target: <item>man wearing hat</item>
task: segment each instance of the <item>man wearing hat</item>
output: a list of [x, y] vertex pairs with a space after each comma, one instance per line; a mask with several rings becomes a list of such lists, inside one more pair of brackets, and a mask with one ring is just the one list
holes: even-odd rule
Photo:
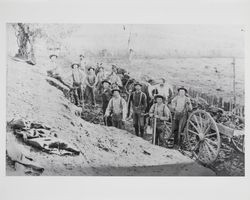
[[59, 81], [65, 86], [70, 89], [72, 87], [70, 86], [64, 81], [63, 81], [62, 77], [62, 73], [60, 68], [57, 63], [57, 60], [58, 56], [54, 54], [53, 54], [49, 56], [51, 64], [51, 70], [49, 70], [47, 71], [47, 75], [52, 77], [58, 80]]
[[107, 117], [111, 115], [112, 119], [112, 125], [117, 128], [122, 129], [124, 129], [124, 125], [126, 118], [127, 113], [126, 102], [120, 95], [120, 90], [117, 88], [116, 88], [112, 90], [112, 94], [113, 96], [110, 101], [109, 100], [108, 106], [105, 113], [105, 117]]
[[172, 106], [174, 113], [174, 115], [172, 125], [172, 132], [174, 135], [174, 144], [176, 149], [180, 144], [180, 141], [181, 133], [183, 133], [184, 128], [186, 124], [188, 117], [188, 112], [192, 110], [192, 107], [190, 99], [187, 95], [187, 93], [188, 93], [186, 88], [182, 86], [183, 87], [178, 88], [178, 93], [176, 97], [172, 100]]
[[[103, 92], [101, 93], [102, 99], [102, 107], [103, 115], [105, 115], [106, 110], [109, 102], [112, 97], [112, 93], [110, 87], [111, 83], [107, 80], [103, 80], [102, 82]], [[111, 126], [112, 124], [112, 122], [110, 117], [111, 116], [107, 117], [104, 116], [104, 124], [107, 126]]]
[[81, 106], [79, 105], [84, 102], [82, 102], [83, 100], [83, 83], [85, 80], [85, 74], [81, 72], [79, 68], [80, 66], [79, 64], [75, 63], [71, 65], [72, 70], [72, 74], [73, 84], [74, 94], [75, 102], [77, 106]]
[[58, 56], [54, 54], [53, 54], [49, 56], [50, 62], [50, 66], [51, 70], [48, 72], [51, 72], [54, 76], [56, 74], [60, 74], [60, 70], [57, 64], [57, 60]]
[[97, 79], [95, 73], [95, 68], [91, 66], [88, 68], [88, 72], [89, 72], [86, 78], [86, 81], [85, 79], [86, 85], [85, 94], [84, 94], [86, 102], [89, 103], [94, 106], [96, 105], [95, 98], [94, 90], [97, 83]]
[[99, 92], [100, 94], [103, 84], [102, 85], [103, 80], [107, 79], [106, 78], [106, 74], [103, 66], [99, 66], [99, 72], [97, 74], [97, 89]]
[[148, 88], [150, 89], [149, 94], [151, 95], [151, 99], [154, 91], [156, 94], [160, 94], [163, 95], [164, 99], [166, 102], [167, 103], [171, 103], [171, 100], [170, 100], [172, 96], [173, 92], [173, 91], [172, 87], [168, 84], [167, 84], [165, 79], [163, 78], [161, 78], [160, 81], [160, 83], [153, 87]]
[[122, 82], [118, 74], [117, 73], [117, 67], [116, 65], [112, 65], [112, 70], [111, 74], [107, 77], [109, 81], [110, 81], [112, 85], [115, 84], [120, 87], [122, 87]]
[[163, 103], [164, 96], [159, 94], [156, 94], [154, 98], [156, 102], [156, 103], [153, 104], [150, 109], [149, 114], [150, 117], [156, 118], [156, 133], [155, 144], [158, 145], [159, 145], [160, 134], [162, 133], [164, 126], [165, 122], [169, 119], [170, 113], [170, 111], [166, 104]]
[[145, 111], [147, 107], [147, 98], [145, 93], [141, 91], [141, 87], [142, 87], [141, 83], [137, 82], [134, 84], [135, 90], [130, 96], [128, 106], [128, 114], [132, 103], [133, 115], [133, 122], [136, 136], [139, 136], [139, 130], [140, 132], [140, 137], [142, 137], [143, 139], [144, 133], [144, 117]]

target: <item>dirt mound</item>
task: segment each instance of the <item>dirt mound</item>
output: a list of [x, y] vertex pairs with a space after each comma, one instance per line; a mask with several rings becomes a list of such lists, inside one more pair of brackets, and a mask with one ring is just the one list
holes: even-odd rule
[[79, 109], [66, 98], [63, 92], [52, 86], [46, 81], [47, 75], [42, 73], [39, 65], [33, 66], [24, 63], [8, 60], [7, 89], [7, 121], [9, 122], [13, 119], [22, 119], [26, 121], [37, 122], [46, 127], [49, 127], [56, 132], [56, 138], [71, 144], [81, 152], [77, 156], [49, 154], [17, 140], [12, 131], [7, 130], [7, 150], [12, 149], [13, 154], [7, 158], [7, 164], [6, 169], [7, 175], [36, 175], [30, 172], [30, 166], [26, 166], [18, 167], [20, 164], [14, 165], [10, 164], [9, 160], [16, 163], [14, 158], [19, 159], [24, 157], [43, 169], [39, 175], [216, 175], [212, 171], [199, 165], [189, 158], [184, 156], [177, 151], [154, 146], [148, 142], [126, 131], [117, 129], [113, 127], [107, 127], [87, 122], [80, 118], [75, 112]]

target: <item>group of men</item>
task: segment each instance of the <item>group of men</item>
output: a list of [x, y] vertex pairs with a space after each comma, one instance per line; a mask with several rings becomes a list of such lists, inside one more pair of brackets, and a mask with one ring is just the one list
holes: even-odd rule
[[[84, 55], [79, 55], [80, 59], [79, 63], [74, 63], [71, 65], [72, 71], [72, 77], [74, 93], [76, 104], [80, 106], [83, 102], [88, 103], [94, 106], [96, 105], [95, 98], [95, 91], [96, 89], [101, 96], [102, 100], [102, 108], [104, 123], [107, 126], [113, 126], [120, 129], [124, 129], [126, 119], [130, 118], [128, 110], [132, 108], [133, 123], [136, 136], [144, 137], [145, 127], [145, 116], [149, 113], [149, 117], [156, 119], [156, 137], [155, 144], [159, 146], [160, 136], [164, 128], [165, 123], [169, 120], [171, 114], [173, 114], [172, 127], [172, 134], [174, 134], [174, 146], [177, 147], [180, 145], [181, 138], [180, 138], [186, 123], [188, 116], [188, 112], [192, 110], [192, 106], [189, 98], [187, 89], [183, 87], [178, 88], [178, 93], [173, 99], [173, 90], [167, 86], [165, 79], [161, 79], [161, 83], [156, 87], [154, 86], [148, 87], [149, 95], [148, 97], [142, 90], [142, 85], [139, 81], [134, 84], [135, 91], [131, 92], [128, 99], [128, 102], [120, 95], [121, 91], [122, 83], [117, 71], [117, 67], [113, 64], [111, 74], [107, 75], [104, 68], [100, 62], [97, 67], [98, 67], [99, 71], [96, 76], [95, 69], [93, 66], [87, 66]], [[57, 55], [51, 55], [50, 57], [53, 67], [54, 77], [67, 86], [71, 87], [63, 82], [59, 74], [60, 72], [59, 68], [56, 64]], [[146, 111], [148, 101], [147, 98], [149, 98], [154, 102], [147, 114]]]
[[[125, 114], [129, 113], [127, 109], [132, 109], [133, 123], [135, 131], [136, 136], [144, 137], [145, 127], [145, 119], [147, 103], [147, 97], [145, 93], [141, 91], [142, 84], [138, 82], [134, 83], [135, 91], [130, 94], [128, 101], [128, 107], [125, 101], [120, 95], [120, 90], [116, 89], [110, 90], [109, 87], [111, 84], [106, 80], [103, 81], [104, 86], [103, 101], [103, 106], [104, 120], [106, 125], [110, 126], [110, 125], [114, 126], [118, 128], [124, 129], [124, 124], [126, 120], [129, 116]], [[165, 124], [169, 119], [172, 111], [173, 113], [172, 129], [174, 136], [174, 148], [178, 148], [180, 146], [181, 138], [188, 116], [188, 112], [192, 110], [192, 107], [190, 99], [187, 94], [188, 92], [186, 88], [180, 87], [178, 90], [178, 94], [172, 99], [170, 104], [168, 104], [168, 100], [164, 94], [159, 93], [153, 96], [154, 103], [151, 107], [148, 114], [152, 118], [156, 118], [156, 137], [155, 144], [159, 146], [160, 140], [160, 135], [163, 131]], [[110, 116], [111, 116], [111, 120], [108, 120]]]
[[[112, 72], [108, 75], [105, 71], [104, 66], [103, 68], [102, 63], [98, 63], [98, 67], [97, 65], [96, 68], [92, 65], [88, 65], [86, 61], [85, 56], [81, 54], [79, 57], [79, 62], [71, 64], [71, 69], [72, 73], [70, 76], [72, 79], [72, 86], [71, 86], [62, 80], [62, 75], [60, 67], [57, 62], [58, 55], [50, 55], [50, 59], [52, 67], [50, 71], [54, 78], [58, 79], [61, 83], [68, 87], [73, 93], [74, 101], [77, 106], [82, 106], [85, 104], [89, 104], [95, 107], [96, 103], [95, 92], [97, 90], [100, 95], [102, 88], [102, 81], [107, 80], [114, 86], [122, 87], [122, 83], [120, 78], [117, 73], [117, 69], [116, 65], [112, 65]], [[100, 70], [96, 75], [96, 69]]]

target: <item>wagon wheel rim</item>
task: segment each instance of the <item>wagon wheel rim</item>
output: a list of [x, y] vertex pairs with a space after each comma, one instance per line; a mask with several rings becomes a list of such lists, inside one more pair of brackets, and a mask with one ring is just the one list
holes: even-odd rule
[[232, 142], [236, 149], [237, 150], [242, 153], [245, 153], [245, 145], [244, 147], [245, 144], [244, 139], [244, 135], [243, 135], [239, 137], [232, 137]]
[[202, 110], [195, 110], [190, 116], [187, 122], [186, 132], [189, 148], [196, 159], [205, 164], [210, 164], [216, 160], [218, 156], [220, 149], [221, 141], [219, 132], [216, 123], [209, 113], [206, 112]]

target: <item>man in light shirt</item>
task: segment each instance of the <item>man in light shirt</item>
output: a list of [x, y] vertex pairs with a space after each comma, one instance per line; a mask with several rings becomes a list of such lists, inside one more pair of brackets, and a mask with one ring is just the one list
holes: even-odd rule
[[72, 87], [70, 86], [68, 84], [67, 85], [65, 81], [63, 81], [62, 76], [62, 72], [60, 67], [58, 66], [57, 61], [58, 56], [54, 54], [53, 54], [49, 56], [51, 64], [51, 70], [48, 70], [47, 72], [48, 76], [50, 76], [56, 79], [62, 83], [62, 84], [70, 89]]
[[160, 144], [160, 135], [163, 131], [164, 126], [165, 122], [169, 119], [170, 115], [170, 113], [169, 109], [166, 104], [163, 103], [163, 99], [164, 99], [163, 95], [158, 94], [154, 96], [156, 103], [154, 103], [151, 107], [149, 112], [149, 116], [152, 117], [156, 118], [156, 131], [155, 144], [158, 145]]
[[117, 73], [117, 69], [116, 65], [112, 65], [112, 71], [110, 75], [109, 74], [107, 78], [111, 83], [111, 85], [115, 85], [114, 84], [120, 87], [122, 87], [122, 82], [118, 74]]
[[112, 92], [113, 96], [109, 102], [108, 106], [106, 110], [105, 115], [107, 117], [111, 115], [112, 117], [112, 125], [117, 128], [122, 129], [124, 129], [125, 120], [126, 120], [127, 111], [127, 107], [126, 102], [120, 95], [120, 90], [117, 88], [116, 88], [112, 90]]
[[161, 83], [152, 88], [156, 90], [156, 94], [160, 94], [163, 95], [164, 98], [167, 104], [169, 103], [171, 102], [169, 102], [172, 96], [173, 92], [173, 90], [171, 86], [167, 84], [165, 79], [163, 78], [161, 78], [160, 82]]
[[79, 66], [80, 68], [80, 65], [76, 63], [75, 63], [71, 65], [72, 70], [72, 74], [73, 84], [74, 94], [75, 102], [77, 106], [80, 106], [81, 103], [83, 103], [83, 91], [82, 84], [85, 80], [84, 79], [84, 74], [80, 71]]
[[187, 95], [187, 89], [183, 87], [179, 87], [181, 88], [178, 88], [178, 94], [172, 101], [172, 106], [174, 113], [174, 115], [172, 125], [172, 132], [174, 135], [174, 143], [175, 147], [181, 146], [180, 145], [180, 141], [181, 133], [183, 133], [187, 120], [188, 116], [188, 112], [192, 110], [192, 107], [190, 99]]

